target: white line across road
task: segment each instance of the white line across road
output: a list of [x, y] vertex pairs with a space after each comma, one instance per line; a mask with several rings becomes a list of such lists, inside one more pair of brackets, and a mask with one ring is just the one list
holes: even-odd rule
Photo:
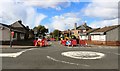
[[15, 58], [19, 56], [23, 53], [30, 50], [34, 50], [36, 48], [31, 48], [33, 49], [27, 49], [19, 52], [13, 53], [0, 53], [0, 57], [11, 57]]
[[89, 65], [85, 64], [81, 64], [69, 62], [60, 60], [58, 60], [50, 56], [47, 56], [47, 58], [57, 62], [65, 63], [66, 64], [75, 65], [79, 66], [79, 65], [87, 67], [91, 67]]

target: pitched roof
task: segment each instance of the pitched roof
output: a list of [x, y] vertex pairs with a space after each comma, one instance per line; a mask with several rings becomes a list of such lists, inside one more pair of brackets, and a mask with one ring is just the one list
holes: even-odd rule
[[63, 34], [68, 34], [70, 32], [67, 30], [63, 31], [60, 32]]
[[107, 32], [118, 27], [120, 27], [120, 25], [114, 25], [112, 26], [106, 26], [102, 28], [95, 31], [93, 32]]
[[10, 25], [5, 25], [7, 24], [0, 23], [0, 25], [1, 25], [5, 27], [10, 28]]
[[91, 29], [93, 29], [91, 27], [87, 26], [87, 24], [85, 22], [84, 24], [77, 27], [76, 29], [82, 30]]
[[[23, 27], [23, 29], [25, 29], [25, 30], [30, 30], [23, 25], [21, 20], [19, 20], [13, 23], [13, 24], [11, 24], [12, 27], [16, 27], [14, 26], [16, 24], [18, 25], [17, 27], [20, 28], [20, 26], [19, 25], [21, 25]], [[18, 24], [20, 24], [18, 25]]]
[[97, 30], [101, 28], [95, 28], [93, 29], [89, 29], [88, 31], [84, 32], [84, 33], [88, 34]]
[[[14, 31], [18, 32], [25, 33], [26, 30], [30, 30], [29, 29], [25, 27], [22, 23], [22, 20], [21, 22], [20, 20], [16, 22], [10, 25], [8, 25], [0, 23], [0, 25], [1, 25], [10, 29], [10, 28]], [[17, 24], [19, 24], [23, 27], [18, 26], [20, 25], [14, 26], [17, 22], [19, 23]]]

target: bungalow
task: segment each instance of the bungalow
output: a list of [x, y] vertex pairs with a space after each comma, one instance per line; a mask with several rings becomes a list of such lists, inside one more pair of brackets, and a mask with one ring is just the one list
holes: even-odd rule
[[86, 31], [85, 32], [80, 34], [81, 36], [81, 40], [91, 40], [91, 36], [90, 33], [95, 31], [101, 28], [92, 28], [94, 29], [90, 29]]
[[108, 45], [120, 45], [120, 38], [119, 40], [120, 36], [119, 38], [120, 34], [120, 25], [116, 25], [112, 26], [107, 26], [100, 29], [94, 31], [90, 33], [91, 37], [91, 43], [94, 44]]
[[10, 25], [8, 25], [0, 23], [0, 35], [1, 33], [0, 37], [0, 41], [10, 41], [11, 36], [10, 36], [12, 31], [13, 32], [14, 32], [13, 40], [18, 40], [25, 39], [29, 34], [28, 33], [29, 29], [23, 25], [21, 20], [18, 21]]

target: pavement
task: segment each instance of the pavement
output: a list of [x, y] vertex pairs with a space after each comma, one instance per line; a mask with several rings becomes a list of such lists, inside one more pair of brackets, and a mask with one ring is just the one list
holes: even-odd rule
[[0, 48], [4, 49], [8, 49], [6, 48], [10, 49], [14, 48], [21, 49], [34, 48], [36, 48], [36, 46], [26, 46], [14, 45], [11, 47], [8, 45], [4, 45], [0, 46]]
[[[51, 46], [41, 48], [41, 47], [34, 48], [36, 47], [33, 46], [26, 46], [27, 49], [20, 49], [22, 48], [26, 48], [23, 46], [13, 46], [13, 48], [9, 48], [8, 46], [4, 46], [2, 49], [2, 52], [5, 53], [15, 53], [15, 57], [2, 57], [2, 68], [5, 69], [118, 69], [118, 57], [120, 54], [118, 52], [118, 47], [114, 46], [88, 46], [90, 47], [86, 46], [82, 46], [70, 47], [61, 45], [59, 42], [50, 42]], [[105, 57], [104, 57], [100, 59], [90, 60], [78, 59], [67, 57], [60, 54], [64, 52], [68, 52], [70, 51], [86, 51], [99, 52], [105, 54]], [[7, 47], [6, 48], [6, 49], [3, 48]], [[29, 49], [27, 48], [29, 47]]]

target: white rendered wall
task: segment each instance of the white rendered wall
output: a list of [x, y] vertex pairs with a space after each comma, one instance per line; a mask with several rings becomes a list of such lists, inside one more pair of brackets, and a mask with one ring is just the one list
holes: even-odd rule
[[0, 39], [2, 41], [10, 41], [10, 32], [7, 28], [3, 28], [5, 29], [1, 30], [2, 35], [2, 39]]
[[80, 40], [88, 40], [88, 36], [80, 36]]
[[91, 35], [91, 40], [102, 41], [106, 41], [106, 35]]

